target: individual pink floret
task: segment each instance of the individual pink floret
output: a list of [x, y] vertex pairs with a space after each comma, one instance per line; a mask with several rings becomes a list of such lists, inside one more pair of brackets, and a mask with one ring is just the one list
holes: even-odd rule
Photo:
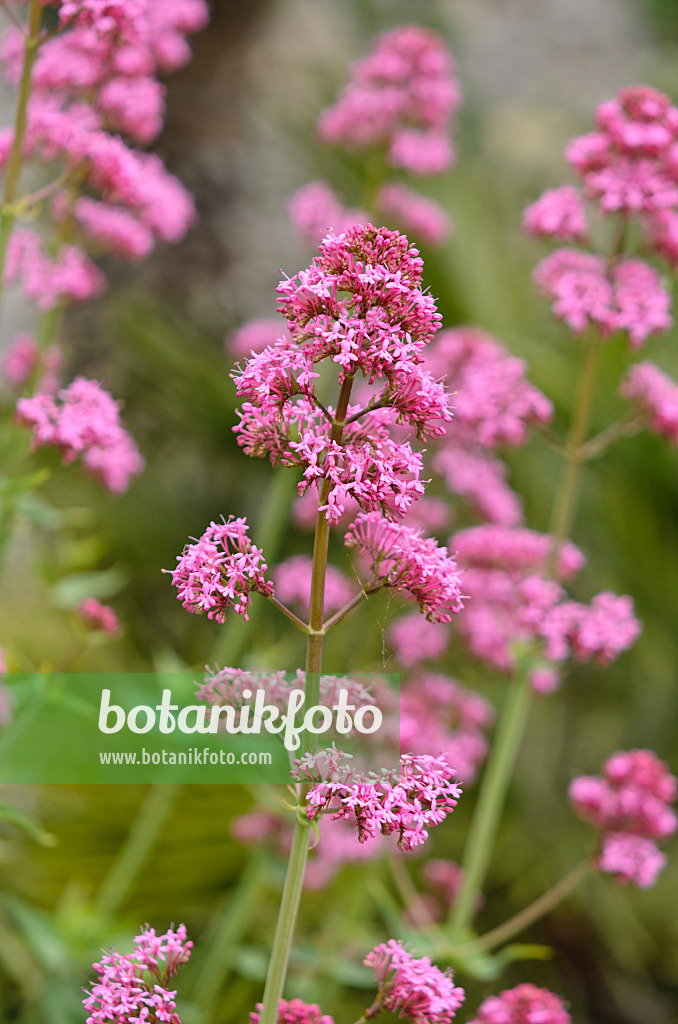
[[104, 605], [93, 597], [88, 597], [78, 605], [77, 612], [88, 630], [99, 631], [112, 636], [118, 634], [120, 630], [120, 624], [117, 614], [112, 607]]
[[621, 395], [632, 402], [639, 414], [647, 418], [650, 429], [667, 438], [674, 445], [678, 446], [678, 384], [651, 362], [643, 362], [632, 366], [621, 383], [620, 390]]
[[572, 1019], [560, 998], [548, 990], [537, 987], [530, 983], [524, 983], [512, 989], [506, 990], [483, 1001], [475, 1017], [469, 1024], [572, 1024]]
[[588, 236], [588, 229], [584, 205], [579, 192], [574, 187], [566, 185], [543, 193], [541, 197], [524, 211], [522, 224], [523, 230], [529, 234], [544, 237], [551, 237], [566, 241], [585, 242]]
[[245, 519], [230, 517], [220, 523], [213, 522], [201, 537], [185, 547], [181, 555], [177, 557], [178, 567], [172, 571], [172, 582], [178, 591], [177, 597], [189, 612], [200, 614], [206, 612], [209, 619], [214, 619], [219, 623], [225, 623], [227, 608], [231, 607], [247, 621], [251, 602], [250, 592], [255, 591], [267, 597], [274, 595], [274, 584], [264, 578], [268, 567], [262, 551], [252, 544], [247, 535], [249, 528]]
[[386, 184], [380, 191], [377, 198], [377, 208], [381, 215], [395, 220], [396, 224], [408, 234], [412, 234], [426, 244], [433, 246], [441, 246], [451, 234], [451, 220], [444, 208], [434, 200], [422, 195], [411, 189], [399, 184]]
[[451, 968], [441, 972], [428, 957], [416, 958], [399, 942], [392, 939], [375, 947], [365, 958], [364, 964], [373, 971], [378, 987], [377, 1001], [383, 1009], [408, 1019], [414, 1024], [449, 1024], [465, 1000], [464, 989], [454, 985]]
[[[322, 1014], [320, 1008], [315, 1004], [308, 1004], [299, 999], [288, 1000], [280, 1000], [276, 1024], [334, 1024], [334, 1020], [330, 1015]], [[257, 1012], [249, 1012], [250, 1024], [259, 1024], [262, 1004], [257, 1004]]]
[[344, 537], [347, 547], [354, 547], [371, 559], [373, 576], [384, 586], [408, 592], [418, 601], [420, 610], [430, 621], [447, 622], [463, 608], [463, 597], [459, 571], [455, 560], [448, 555], [447, 549], [438, 545], [435, 540], [423, 537], [420, 532], [409, 527], [387, 521], [375, 513], [360, 513]]

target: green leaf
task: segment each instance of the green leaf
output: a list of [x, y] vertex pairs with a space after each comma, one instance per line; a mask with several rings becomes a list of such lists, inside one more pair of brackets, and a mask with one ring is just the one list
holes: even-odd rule
[[54, 606], [62, 610], [74, 609], [84, 598], [92, 596], [101, 599], [106, 599], [115, 596], [128, 583], [128, 576], [118, 567], [113, 567], [107, 570], [94, 572], [82, 572], [72, 573], [64, 577], [51, 587], [51, 599]]

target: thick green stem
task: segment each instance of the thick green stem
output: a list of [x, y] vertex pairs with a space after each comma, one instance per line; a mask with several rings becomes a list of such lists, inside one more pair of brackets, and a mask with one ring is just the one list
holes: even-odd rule
[[[309, 823], [300, 816], [296, 823], [266, 981], [259, 1024], [276, 1024], [279, 1004], [284, 988], [302, 889], [311, 829]], [[329, 539], [329, 522], [324, 511], [318, 510], [314, 540], [305, 679], [305, 708], [311, 707], [319, 703], [319, 686], [322, 664], [324, 597]], [[342, 383], [331, 433], [332, 440], [341, 443], [353, 380], [347, 376]], [[316, 736], [307, 731], [304, 735], [304, 754], [315, 750]], [[319, 509], [326, 503], [329, 491], [329, 480], [324, 480], [319, 491]]]
[[463, 862], [463, 881], [450, 918], [451, 937], [454, 944], [463, 941], [473, 918], [478, 898], [486, 876], [505, 799], [527, 720], [530, 701], [530, 686], [527, 673], [523, 671], [511, 681], [488, 763], [485, 770], [481, 790], [465, 848]]
[[577, 401], [565, 449], [566, 465], [553, 511], [550, 531], [555, 540], [552, 559], [554, 569], [560, 543], [571, 533], [577, 506], [579, 485], [582, 465], [585, 460], [582, 447], [587, 437], [591, 419], [601, 357], [601, 339], [597, 334], [591, 334], [587, 343], [578, 389]]
[[577, 887], [586, 878], [593, 868], [593, 861], [588, 858], [574, 868], [557, 883], [524, 909], [501, 925], [461, 948], [465, 952], [473, 953], [483, 951], [488, 951], [500, 945], [521, 932], [547, 914]]
[[31, 0], [29, 9], [28, 28], [14, 124], [14, 135], [8, 160], [3, 199], [2, 219], [0, 223], [0, 301], [2, 297], [7, 250], [15, 216], [11, 207], [17, 198], [23, 155], [23, 147], [26, 132], [28, 105], [30, 99], [33, 69], [40, 41], [39, 35], [42, 21], [42, 9], [40, 0]]

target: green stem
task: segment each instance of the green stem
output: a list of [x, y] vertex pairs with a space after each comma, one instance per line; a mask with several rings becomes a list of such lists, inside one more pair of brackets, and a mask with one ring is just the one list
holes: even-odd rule
[[14, 124], [14, 135], [8, 160], [3, 199], [2, 219], [0, 223], [0, 301], [2, 296], [7, 249], [15, 218], [15, 214], [10, 208], [17, 198], [23, 155], [23, 146], [26, 132], [28, 105], [30, 97], [32, 81], [32, 73], [40, 41], [39, 35], [42, 22], [42, 9], [40, 0], [31, 0], [28, 19], [28, 28]]
[[484, 934], [479, 938], [455, 951], [472, 953], [490, 950], [502, 944], [546, 915], [577, 887], [589, 874], [593, 866], [592, 861], [587, 858], [568, 873], [557, 883], [525, 908], [501, 925]]
[[485, 772], [478, 801], [466, 844], [462, 865], [463, 881], [450, 918], [451, 940], [456, 943], [463, 940], [473, 918], [478, 898], [486, 876], [506, 794], [526, 724], [530, 702], [530, 686], [526, 670], [522, 672], [511, 681]]
[[[300, 814], [296, 822], [263, 997], [259, 1024], [276, 1024], [279, 1004], [283, 993], [301, 895], [310, 834], [310, 824]], [[329, 522], [324, 511], [319, 510], [315, 530], [305, 675], [305, 708], [311, 707], [319, 703], [319, 683], [322, 664], [324, 596], [329, 539]], [[345, 377], [342, 383], [330, 437], [338, 443], [342, 440], [346, 414], [350, 399], [353, 377]], [[303, 753], [312, 752], [316, 747], [316, 735], [305, 732]], [[326, 503], [329, 491], [329, 480], [323, 480], [319, 492], [319, 509]]]
[[565, 448], [566, 465], [553, 511], [550, 531], [555, 540], [552, 556], [552, 572], [555, 567], [559, 547], [563, 540], [570, 535], [577, 507], [579, 485], [582, 465], [585, 459], [581, 449], [586, 439], [590, 424], [601, 359], [601, 339], [597, 334], [591, 334], [587, 343], [578, 389], [577, 401]]
[[95, 901], [98, 911], [104, 915], [114, 915], [130, 890], [169, 816], [175, 799], [180, 787], [176, 785], [159, 784], [151, 787], [146, 796], [127, 836], [108, 874], [104, 880]]

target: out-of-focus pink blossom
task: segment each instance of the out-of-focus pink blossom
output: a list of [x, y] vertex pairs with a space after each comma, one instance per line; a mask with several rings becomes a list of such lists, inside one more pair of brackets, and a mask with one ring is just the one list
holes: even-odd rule
[[16, 421], [32, 428], [34, 446], [54, 446], [60, 449], [66, 463], [71, 463], [81, 456], [86, 469], [101, 480], [112, 493], [120, 493], [128, 488], [131, 477], [143, 470], [144, 463], [133, 440], [120, 424], [118, 403], [96, 382], [79, 377], [54, 397], [49, 394], [39, 393], [29, 398], [18, 399], [16, 410]]
[[[301, 554], [290, 558], [274, 568], [273, 577], [278, 599], [288, 605], [296, 606], [304, 612], [308, 612], [309, 606], [313, 563], [310, 556]], [[324, 601], [324, 612], [328, 613], [341, 607], [349, 601], [356, 591], [357, 587], [351, 583], [343, 573], [331, 565], [326, 567]]]
[[85, 598], [78, 606], [77, 612], [87, 629], [102, 632], [112, 636], [118, 634], [120, 630], [120, 624], [117, 614], [112, 607], [104, 605], [93, 597]]
[[618, 331], [627, 332], [632, 348], [641, 347], [650, 335], [667, 331], [673, 322], [669, 312], [671, 301], [654, 269], [640, 260], [626, 258], [617, 262], [609, 269], [602, 257], [570, 249], [558, 249], [540, 262], [534, 272], [535, 281], [544, 294], [553, 300], [553, 312], [556, 317], [565, 321], [576, 335], [592, 324], [606, 337]]
[[253, 354], [275, 345], [278, 340], [285, 337], [285, 325], [281, 318], [261, 318], [246, 323], [226, 337], [224, 343], [226, 351], [235, 358], [243, 357], [248, 358]]
[[449, 140], [453, 116], [460, 102], [460, 92], [454, 73], [454, 63], [442, 39], [430, 30], [413, 25], [404, 25], [379, 37], [368, 56], [353, 64], [349, 82], [334, 105], [323, 112], [318, 127], [321, 141], [357, 149], [378, 145], [386, 148], [388, 162], [418, 174], [438, 173], [447, 169], [455, 157]]
[[394, 220], [397, 226], [430, 246], [441, 246], [451, 233], [451, 221], [449, 215], [439, 203], [401, 184], [388, 184], [381, 189], [377, 198], [377, 209], [381, 215]]
[[652, 751], [632, 750], [615, 754], [603, 765], [603, 776], [584, 776], [574, 779], [569, 790], [570, 799], [577, 814], [595, 827], [601, 837], [597, 863], [601, 870], [611, 874], [622, 884], [631, 882], [641, 888], [652, 887], [666, 860], [653, 841], [671, 836], [678, 827], [678, 818], [669, 805], [676, 800], [678, 781]]
[[650, 429], [667, 438], [673, 445], [678, 446], [678, 384], [651, 362], [643, 362], [632, 366], [621, 383], [620, 392], [624, 398], [630, 400], [641, 415], [647, 418]]
[[419, 613], [415, 612], [397, 619], [390, 627], [389, 636], [399, 662], [405, 668], [410, 668], [423, 661], [435, 661], [443, 655], [449, 646], [449, 630], [442, 623], [423, 621]]
[[524, 983], [512, 989], [505, 990], [497, 996], [492, 996], [483, 1001], [475, 1017], [469, 1024], [572, 1024], [572, 1019], [560, 998], [546, 989], [538, 988], [530, 983]]
[[588, 234], [584, 205], [578, 191], [573, 187], [568, 185], [547, 191], [534, 203], [525, 210], [523, 216], [523, 229], [529, 234], [556, 238], [565, 241], [585, 242]]
[[25, 334], [18, 334], [12, 341], [3, 356], [1, 365], [3, 377], [12, 388], [18, 389], [29, 379], [37, 366], [39, 351], [37, 343], [31, 335]]
[[307, 184], [294, 193], [289, 202], [288, 210], [292, 226], [301, 239], [316, 247], [330, 230], [338, 235], [348, 228], [356, 224], [365, 225], [369, 220], [369, 216], [365, 211], [358, 208], [345, 208], [334, 191], [325, 181], [315, 181]]

